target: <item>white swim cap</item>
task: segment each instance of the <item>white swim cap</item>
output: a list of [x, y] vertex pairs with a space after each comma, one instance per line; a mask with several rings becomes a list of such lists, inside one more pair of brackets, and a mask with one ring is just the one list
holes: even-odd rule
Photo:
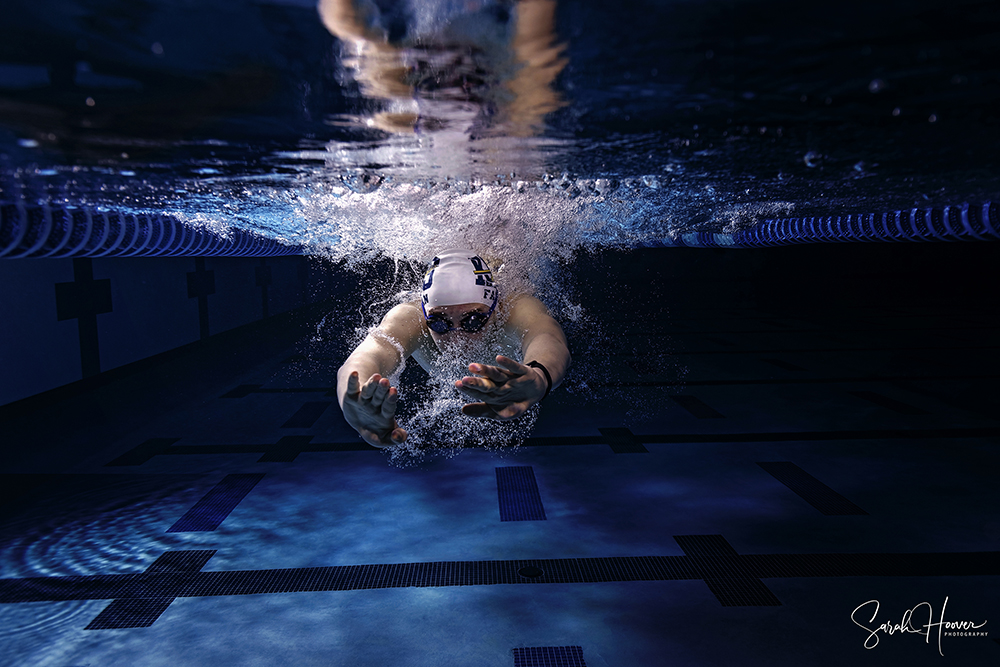
[[492, 272], [488, 264], [471, 250], [465, 249], [449, 249], [438, 254], [431, 262], [422, 284], [422, 301], [426, 308], [474, 303], [481, 303], [492, 308], [497, 304], [498, 290], [493, 282]]

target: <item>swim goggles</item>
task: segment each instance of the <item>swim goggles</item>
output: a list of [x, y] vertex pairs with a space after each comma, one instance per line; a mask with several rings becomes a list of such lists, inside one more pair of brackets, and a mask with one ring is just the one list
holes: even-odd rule
[[426, 311], [425, 304], [421, 302], [421, 307], [426, 321], [429, 328], [436, 333], [443, 334], [453, 331], [461, 330], [467, 333], [476, 333], [483, 329], [491, 316], [496, 304], [495, 301], [487, 312], [473, 311], [465, 314], [460, 321], [460, 327], [454, 327], [452, 320], [440, 313], [432, 315], [428, 315]]

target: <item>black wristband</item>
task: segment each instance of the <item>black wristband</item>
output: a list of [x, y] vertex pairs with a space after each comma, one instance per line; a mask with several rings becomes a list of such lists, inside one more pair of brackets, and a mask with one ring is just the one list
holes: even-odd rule
[[536, 361], [530, 361], [525, 365], [532, 367], [540, 369], [543, 373], [547, 381], [548, 385], [545, 393], [540, 401], [545, 399], [549, 394], [552, 388], [552, 381], [551, 376], [547, 369], [540, 363]]

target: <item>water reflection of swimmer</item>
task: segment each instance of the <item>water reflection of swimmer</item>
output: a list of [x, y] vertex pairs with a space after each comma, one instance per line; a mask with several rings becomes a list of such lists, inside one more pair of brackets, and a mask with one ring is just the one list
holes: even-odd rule
[[519, 346], [522, 362], [499, 354], [495, 366], [478, 363], [467, 364], [472, 375], [455, 381], [455, 387], [472, 401], [461, 409], [466, 416], [503, 420], [516, 419], [561, 383], [571, 360], [564, 332], [540, 301], [528, 294], [501, 300], [489, 266], [471, 250], [454, 249], [442, 252], [432, 262], [423, 280], [421, 300], [396, 305], [384, 317], [379, 327], [367, 336], [338, 371], [337, 396], [347, 421], [367, 443], [377, 447], [389, 447], [406, 441], [407, 433], [395, 420], [399, 395], [387, 377], [411, 356], [429, 373], [440, 372], [434, 361], [449, 353], [461, 354], [486, 336], [500, 334]]
[[429, 34], [406, 35], [403, 39], [390, 41], [389, 30], [378, 22], [378, 11], [370, 0], [320, 0], [318, 8], [325, 27], [348, 46], [343, 62], [353, 73], [363, 95], [386, 106], [366, 121], [371, 125], [392, 133], [415, 133], [455, 130], [475, 135], [495, 126], [510, 136], [531, 136], [543, 129], [543, 116], [565, 105], [551, 85], [568, 61], [561, 55], [565, 45], [555, 42], [555, 0], [520, 0], [513, 2], [468, 1], [465, 6], [475, 9], [452, 18]]

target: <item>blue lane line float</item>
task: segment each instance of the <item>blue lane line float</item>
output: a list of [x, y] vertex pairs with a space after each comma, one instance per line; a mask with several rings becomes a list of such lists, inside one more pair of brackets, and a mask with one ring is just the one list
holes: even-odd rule
[[283, 244], [275, 240], [236, 229], [228, 229], [224, 236], [209, 230], [190, 225], [166, 214], [138, 214], [84, 207], [41, 205], [29, 205], [22, 202], [0, 202], [0, 258], [49, 257], [198, 256], [264, 257], [302, 254], [302, 248]]
[[980, 205], [964, 204], [937, 208], [900, 210], [888, 213], [767, 220], [734, 233], [695, 232], [679, 234], [675, 237], [659, 238], [640, 241], [638, 247], [764, 247], [806, 243], [960, 241], [1000, 241], [1000, 205], [990, 202]]
[[[20, 202], [0, 202], [0, 258], [46, 257], [207, 256], [262, 257], [306, 254], [307, 248], [291, 245], [231, 227], [223, 235], [187, 224], [167, 214], [137, 214], [86, 207], [31, 205]], [[767, 220], [735, 233], [703, 232], [680, 233], [674, 236], [638, 240], [630, 247], [675, 247], [754, 248], [807, 243], [939, 241], [1000, 241], [1000, 204], [987, 202], [980, 205], [963, 204], [938, 208], [900, 210], [888, 213]]]

